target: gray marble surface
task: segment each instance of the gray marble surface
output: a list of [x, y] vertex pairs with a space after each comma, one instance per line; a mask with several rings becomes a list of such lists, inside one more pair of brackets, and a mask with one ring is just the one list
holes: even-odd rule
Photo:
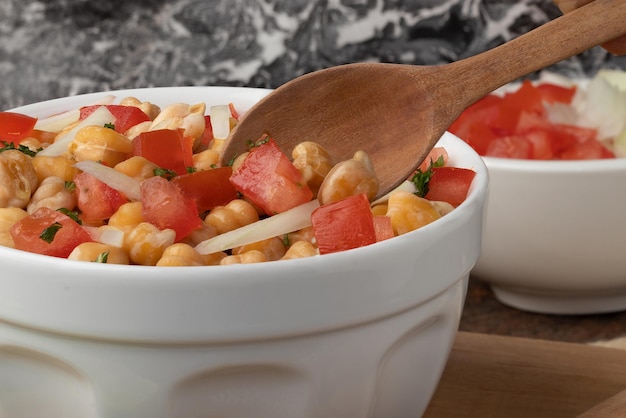
[[[195, 85], [228, 85], [262, 87], [275, 87], [303, 73], [343, 63], [369, 61], [421, 64], [441, 64], [461, 59], [502, 43], [560, 15], [552, 0], [176, 0], [1, 0], [0, 5], [0, 109], [7, 109], [20, 105], [53, 98], [90, 92], [135, 87]], [[599, 47], [559, 64], [554, 69], [568, 74], [581, 75], [593, 73], [603, 66], [623, 68], [625, 59], [608, 55]]]

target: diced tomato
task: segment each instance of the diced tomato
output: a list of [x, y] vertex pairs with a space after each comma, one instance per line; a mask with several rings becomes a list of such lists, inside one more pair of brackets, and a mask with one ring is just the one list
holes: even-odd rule
[[448, 167], [437, 167], [433, 168], [433, 174], [429, 181], [428, 192], [424, 198], [433, 201], [444, 201], [449, 203], [455, 207], [462, 203], [466, 198], [473, 179], [476, 173], [471, 169]]
[[81, 218], [84, 224], [97, 226], [102, 225], [104, 221], [112, 216], [118, 209], [118, 208], [129, 200], [120, 192], [87, 173], [83, 172], [74, 177], [74, 182], [76, 186], [77, 200], [77, 205], [81, 212]]
[[506, 158], [529, 159], [531, 155], [531, 145], [529, 140], [525, 137], [521, 135], [515, 135], [511, 136], [497, 137], [490, 142], [484, 155], [495, 157]]
[[280, 213], [311, 200], [313, 193], [304, 181], [302, 175], [289, 159], [279, 148], [273, 139], [268, 140], [252, 148], [238, 169], [234, 171], [231, 177], [231, 181], [235, 188], [256, 205], [269, 215]]
[[194, 198], [199, 212], [203, 212], [213, 209], [215, 206], [224, 205], [238, 197], [238, 193], [230, 181], [230, 177], [232, 173], [232, 167], [218, 167], [213, 169], [200, 171], [175, 177], [171, 180], [174, 184], [178, 185], [184, 194]]
[[[116, 131], [123, 134], [132, 127], [142, 122], [150, 121], [150, 119], [147, 114], [140, 109], [134, 106], [116, 105], [105, 105], [107, 109], [111, 112], [115, 118], [114, 126]], [[102, 105], [93, 105], [80, 108], [80, 120], [84, 119], [87, 117]]]
[[201, 226], [202, 221], [198, 215], [195, 199], [184, 194], [179, 186], [159, 176], [155, 176], [143, 181], [140, 190], [141, 194], [142, 212], [143, 219], [148, 222], [153, 224], [162, 230], [167, 229], [173, 229], [176, 233], [176, 240], [179, 241]]
[[597, 140], [588, 140], [578, 143], [577, 143], [561, 153], [560, 152], [559, 158], [565, 160], [601, 159], [606, 158], [615, 158], [615, 154], [609, 150]]
[[549, 83], [541, 83], [536, 85], [536, 89], [540, 92], [542, 99], [545, 103], [549, 103], [549, 104], [557, 102], [569, 104], [573, 98], [577, 90], [576, 86], [566, 87], [553, 84]]
[[529, 112], [540, 114], [544, 112], [543, 98], [541, 93], [529, 80], [525, 80], [517, 90], [513, 92], [506, 93], [502, 102], [506, 109], [507, 114], [511, 111], [518, 113], [523, 110]]
[[85, 242], [91, 242], [92, 238], [80, 225], [65, 214], [53, 210], [46, 207], [42, 207], [14, 224], [10, 232], [17, 249], [45, 255], [67, 258], [73, 249], [78, 245]]
[[365, 194], [357, 194], [319, 207], [312, 213], [311, 217], [314, 233], [320, 253], [324, 254], [342, 251], [360, 247], [371, 244], [377, 241], [373, 218], [369, 202]]
[[377, 242], [391, 238], [395, 237], [392, 225], [391, 218], [387, 216], [383, 215], [373, 215], [373, 221], [375, 232]]
[[0, 112], [0, 141], [3, 141], [16, 144], [20, 142], [23, 139], [29, 136], [33, 130], [36, 123], [37, 119], [23, 114], [12, 112]]
[[204, 120], [205, 118], [205, 130], [203, 131], [203, 135], [201, 136], [200, 141], [204, 146], [209, 147], [214, 138], [213, 133], [210, 115], [205, 115]]
[[[558, 102], [569, 104], [578, 89], [574, 86], [565, 87], [547, 83], [534, 84], [525, 80], [517, 91], [508, 93], [501, 97], [493, 94], [482, 99], [464, 111], [449, 129], [475, 149], [480, 155], [507, 158], [548, 160], [553, 159], [613, 158], [614, 154], [597, 141], [597, 130], [562, 124], [554, 124], [548, 120], [545, 104]], [[588, 151], [588, 155], [581, 154]]]
[[431, 149], [431, 150], [424, 160], [420, 165], [418, 169], [422, 171], [422, 172], [426, 172], [432, 164], [437, 162], [441, 157], [443, 161], [443, 165], [446, 165], [449, 157], [447, 151], [442, 147], [435, 147]]
[[171, 170], [180, 175], [187, 174], [187, 167], [193, 166], [193, 153], [192, 148], [194, 139], [184, 136], [182, 130], [161, 129], [157, 130], [144, 132], [140, 134], [132, 140], [133, 146], [133, 155], [138, 156], [142, 156], [162, 168]]
[[498, 136], [490, 126], [500, 117], [501, 112], [500, 105], [502, 101], [501, 97], [494, 95], [489, 95], [478, 101], [465, 110], [449, 128], [449, 131], [465, 141], [480, 154], [484, 155], [489, 142]]
[[229, 103], [228, 106], [232, 117], [236, 120], [237, 120], [240, 118], [240, 114], [239, 113], [235, 108], [233, 103]]

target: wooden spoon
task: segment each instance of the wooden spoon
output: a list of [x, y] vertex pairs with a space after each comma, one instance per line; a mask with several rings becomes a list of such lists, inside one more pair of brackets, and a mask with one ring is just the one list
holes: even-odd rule
[[342, 65], [306, 74], [279, 87], [246, 112], [227, 140], [222, 157], [222, 164], [248, 149], [246, 144], [268, 133], [288, 154], [300, 141], [311, 140], [319, 143], [340, 160], [351, 158], [356, 150], [363, 150], [369, 154], [380, 182], [379, 196], [386, 194], [410, 175], [460, 113], [474, 102], [498, 88], [525, 75], [541, 69], [626, 33], [626, 0], [595, 0], [503, 45], [469, 58], [441, 66], [420, 66], [396, 64], [364, 63]]
[[626, 390], [624, 390], [598, 404], [577, 417], [578, 418], [618, 418], [623, 417], [626, 412]]

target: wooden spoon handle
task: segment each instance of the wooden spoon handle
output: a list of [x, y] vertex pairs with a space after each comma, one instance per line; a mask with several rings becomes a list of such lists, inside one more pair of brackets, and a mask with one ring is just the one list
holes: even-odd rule
[[[464, 93], [457, 92], [458, 97], [466, 97], [470, 101], [460, 104], [463, 108], [500, 87], [523, 76], [544, 68], [626, 33], [626, 0], [595, 0], [506, 43], [480, 54], [448, 65], [450, 72], [446, 76], [455, 77], [452, 82]], [[482, 77], [476, 76], [477, 71], [482, 72]]]
[[626, 390], [624, 390], [600, 403], [577, 417], [579, 418], [616, 418], [623, 417], [626, 413]]

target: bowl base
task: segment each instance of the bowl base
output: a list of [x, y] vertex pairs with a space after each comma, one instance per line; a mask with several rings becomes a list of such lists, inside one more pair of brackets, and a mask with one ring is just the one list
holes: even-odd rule
[[626, 310], [626, 289], [609, 290], [601, 293], [584, 291], [578, 292], [550, 291], [539, 291], [526, 289], [502, 287], [490, 285], [496, 299], [503, 304], [521, 310], [535, 313], [565, 315], [603, 314]]

